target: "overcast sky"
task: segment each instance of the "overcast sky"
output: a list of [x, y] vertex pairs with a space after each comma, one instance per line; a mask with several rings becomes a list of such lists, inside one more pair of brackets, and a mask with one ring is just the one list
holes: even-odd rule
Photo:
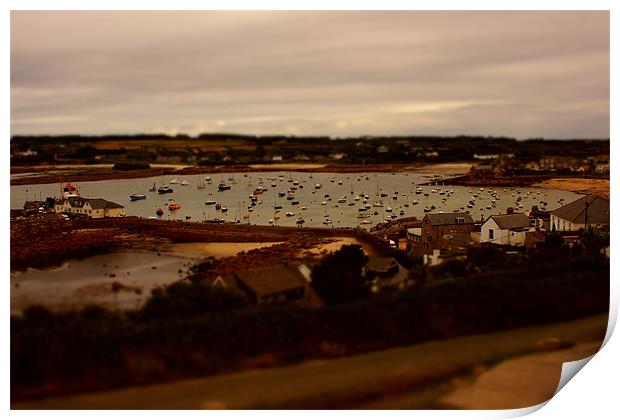
[[12, 12], [11, 33], [11, 134], [94, 134], [158, 132], [195, 134], [205, 132], [349, 136], [355, 135], [462, 134], [502, 135], [520, 138], [609, 138], [609, 16], [607, 12]]

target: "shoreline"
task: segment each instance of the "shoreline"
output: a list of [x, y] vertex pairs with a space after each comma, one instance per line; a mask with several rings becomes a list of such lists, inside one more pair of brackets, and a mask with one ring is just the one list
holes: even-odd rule
[[[444, 172], [449, 175], [462, 174], [464, 170], [464, 163], [436, 164], [429, 165], [425, 164], [344, 164], [340, 165], [326, 164], [272, 164], [209, 166], [160, 166], [152, 165], [151, 169], [123, 171], [100, 165], [76, 165], [77, 170], [68, 170], [68, 165], [19, 166], [11, 168], [11, 175], [26, 174], [35, 174], [11, 179], [11, 186], [60, 183], [69, 178], [73, 182], [145, 178], [167, 175], [172, 176], [228, 173], [237, 172], [285, 172], [290, 171], [312, 173], [334, 173], [393, 172]], [[48, 173], [52, 171], [56, 173]]]

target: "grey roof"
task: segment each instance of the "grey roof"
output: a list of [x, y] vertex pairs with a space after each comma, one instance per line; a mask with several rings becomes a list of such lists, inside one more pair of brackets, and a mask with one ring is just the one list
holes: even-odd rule
[[457, 213], [446, 213], [428, 214], [423, 218], [428, 220], [431, 225], [452, 225], [457, 224], [457, 218], [463, 218], [464, 222], [458, 224], [473, 224], [474, 222], [473, 218], [468, 213], [462, 212]]
[[305, 281], [301, 274], [298, 270], [292, 270], [282, 265], [276, 265], [274, 266], [247, 270], [234, 273], [238, 280], [253, 291], [258, 296], [269, 295], [282, 292], [296, 288], [305, 287]]
[[531, 224], [530, 218], [527, 215], [518, 213], [509, 214], [495, 215], [488, 217], [493, 219], [501, 230], [512, 229], [530, 228]]
[[587, 208], [588, 223], [609, 223], [610, 213], [610, 209], [609, 202], [598, 196], [594, 195], [588, 195], [559, 208], [551, 212], [552, 215], [571, 222], [581, 224], [585, 224], [586, 208]]
[[61, 201], [60, 204], [62, 204], [68, 200], [71, 206], [77, 208], [83, 208], [86, 203], [90, 204], [91, 208], [96, 209], [100, 209], [125, 208], [122, 205], [100, 198], [69, 197]]
[[395, 264], [398, 264], [393, 257], [375, 256], [370, 256], [365, 266], [365, 270], [369, 272], [387, 272], [389, 268]]

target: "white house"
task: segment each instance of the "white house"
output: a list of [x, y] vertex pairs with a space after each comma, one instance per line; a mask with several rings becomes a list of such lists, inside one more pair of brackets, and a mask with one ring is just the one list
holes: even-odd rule
[[56, 201], [54, 205], [54, 209], [55, 213], [66, 213], [82, 215], [92, 218], [119, 217], [123, 215], [124, 206], [101, 198], [86, 198], [78, 196], [71, 196], [66, 198], [62, 198]]
[[600, 227], [609, 225], [610, 215], [610, 209], [609, 202], [598, 196], [594, 195], [588, 195], [559, 208], [551, 212], [550, 221], [550, 226], [551, 230], [562, 231], [577, 231], [586, 227], [586, 225], [596, 227]]
[[489, 217], [483, 224], [481, 228], [480, 239], [480, 243], [490, 243], [502, 245], [521, 246], [525, 246], [526, 236], [531, 227], [531, 223], [530, 219], [527, 215], [518, 213], [509, 213], [511, 214], [494, 215]]

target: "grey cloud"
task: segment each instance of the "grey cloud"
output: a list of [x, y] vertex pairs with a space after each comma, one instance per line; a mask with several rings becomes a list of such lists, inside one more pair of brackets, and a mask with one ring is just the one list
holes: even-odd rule
[[[196, 132], [207, 130], [265, 134], [272, 133], [346, 135], [379, 134], [486, 134], [525, 137], [609, 137], [609, 14], [598, 12], [13, 12], [11, 34], [12, 133], [65, 133], [145, 132], [159, 130]], [[396, 106], [417, 112], [391, 112]], [[447, 106], [458, 102], [467, 106]]]

